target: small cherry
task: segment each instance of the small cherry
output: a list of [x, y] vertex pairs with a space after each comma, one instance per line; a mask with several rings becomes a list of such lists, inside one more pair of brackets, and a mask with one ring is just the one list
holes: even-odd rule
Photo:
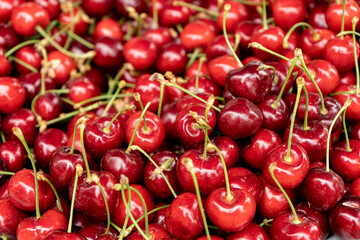
[[26, 96], [25, 88], [24, 88], [19, 80], [15, 78], [9, 77], [0, 77], [0, 111], [2, 114], [6, 114], [14, 111], [20, 108], [24, 104]]
[[[29, 65], [35, 69], [38, 70], [41, 68], [41, 62], [42, 58], [40, 54], [34, 49], [34, 47], [29, 46], [25, 46], [17, 51], [15, 55], [16, 59], [17, 59]], [[18, 63], [15, 63], [15, 67], [18, 72], [24, 74], [32, 72], [32, 71]]]
[[[183, 6], [179, 6], [175, 5], [179, 2], [174, 1], [171, 3], [165, 4], [161, 11], [159, 11], [159, 15], [160, 25], [166, 27], [175, 27], [177, 24], [182, 25], [187, 24], [191, 15], [190, 10], [188, 7]], [[156, 2], [160, 2], [159, 0]]]
[[285, 30], [289, 29], [294, 25], [299, 22], [302, 22], [306, 17], [306, 3], [300, 0], [279, 0], [275, 2], [274, 2], [271, 7], [274, 20], [275, 24]]
[[[21, 83], [25, 89], [26, 93], [26, 98], [30, 103], [41, 90], [41, 73], [28, 73], [30, 74], [23, 75], [20, 79]], [[53, 79], [47, 76], [45, 76], [45, 90], [55, 89], [56, 87], [55, 83]]]
[[119, 40], [106, 36], [99, 38], [96, 42], [94, 46], [95, 53], [94, 62], [98, 67], [117, 67], [121, 65], [123, 61], [122, 56], [123, 50], [123, 46]]
[[158, 51], [157, 46], [151, 41], [146, 38], [142, 37], [135, 37], [125, 43], [123, 52], [125, 60], [130, 63], [131, 63], [134, 68], [138, 70], [145, 70], [152, 66], [155, 61], [157, 57]]
[[42, 120], [48, 121], [57, 118], [62, 112], [62, 101], [59, 95], [55, 93], [50, 92], [42, 94], [40, 97], [38, 97], [35, 103], [34, 109], [38, 116], [40, 116]]
[[156, 60], [156, 67], [160, 72], [165, 73], [166, 71], [170, 71], [174, 73], [175, 74], [181, 74], [185, 69], [188, 60], [186, 55], [186, 51], [183, 45], [179, 43], [176, 43], [172, 42], [165, 45], [163, 45], [159, 52], [158, 56]]
[[75, 70], [76, 68], [74, 60], [70, 57], [63, 53], [59, 51], [53, 51], [49, 53], [47, 57], [48, 63], [47, 63], [50, 69], [52, 69], [54, 75], [50, 77], [52, 77], [58, 86], [62, 86], [69, 78], [71, 74], [71, 72]]

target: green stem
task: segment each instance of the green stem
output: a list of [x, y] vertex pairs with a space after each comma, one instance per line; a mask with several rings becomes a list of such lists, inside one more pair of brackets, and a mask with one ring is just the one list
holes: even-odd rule
[[[89, 103], [96, 101], [110, 99], [114, 96], [113, 95], [109, 95], [105, 94], [103, 95], [102, 95], [87, 99], [81, 102], [75, 104], [74, 108], [76, 109]], [[130, 94], [131, 93], [127, 94], [118, 94], [116, 97], [116, 99], [124, 97], [130, 97], [134, 94]]]
[[190, 3], [179, 1], [173, 1], [173, 6], [183, 6], [188, 8], [202, 13], [206, 13], [211, 16], [213, 17], [217, 17], [219, 16], [219, 12], [210, 10]]
[[90, 42], [86, 40], [72, 31], [67, 30], [66, 33], [75, 40], [80, 43], [86, 47], [90, 49], [94, 49], [95, 45]]
[[208, 226], [206, 217], [203, 206], [199, 188], [198, 183], [194, 170], [194, 168], [192, 160], [189, 158], [185, 158], [182, 160], [182, 164], [183, 164], [187, 167], [191, 174], [196, 192], [197, 197], [200, 211], [202, 216], [203, 222], [204, 225], [207, 238], [207, 240], [211, 240], [211, 239]]
[[125, 108], [121, 110], [114, 116], [110, 122], [103, 131], [106, 133], [110, 133], [110, 128], [113, 123], [118, 117], [119, 115], [125, 111], [126, 111], [130, 109], [134, 109], [136, 107], [132, 105], [130, 106]]
[[160, 87], [160, 98], [159, 102], [158, 111], [157, 115], [160, 117], [161, 117], [162, 106], [163, 102], [164, 90], [165, 86], [164, 81], [163, 79], [159, 81], [161, 89]]
[[240, 34], [236, 33], [235, 36], [235, 41], [233, 49], [235, 53], [236, 52], [239, 46], [241, 39], [241, 38]]
[[[131, 148], [133, 142], [137, 131], [140, 125], [141, 121], [141, 120], [145, 115], [145, 113], [149, 107], [151, 103], [150, 101], [145, 107], [140, 116], [136, 126], [134, 130], [133, 134], [128, 146], [128, 149]], [[145, 125], [145, 118], [144, 120], [144, 127]]]
[[80, 117], [76, 122], [74, 126], [73, 137], [72, 145], [71, 147], [70, 154], [73, 154], [75, 149], [76, 138], [77, 128], [79, 124], [82, 120]]
[[47, 53], [45, 49], [46, 48], [41, 48], [41, 50], [43, 57], [44, 64], [43, 65], [43, 69], [45, 70], [41, 71], [41, 89], [40, 94], [44, 94], [44, 93], [46, 90], [45, 76], [48, 63]]
[[16, 173], [5, 171], [0, 171], [0, 175], [7, 175], [12, 176]]
[[144, 209], [145, 223], [145, 230], [146, 236], [151, 237], [149, 230], [148, 224], [149, 226], [148, 214], [147, 207], [145, 201], [143, 197], [138, 190], [130, 186], [129, 185], [130, 190], [135, 192], [137, 194], [141, 201]]
[[63, 211], [63, 210], [59, 196], [55, 188], [51, 182], [44, 176], [39, 172], [38, 173], [39, 176], [40, 174], [39, 179], [40, 180], [42, 180], [46, 182], [51, 188], [54, 193], [55, 196], [58, 202], [59, 208], [62, 213]]
[[102, 117], [106, 116], [106, 115], [113, 104], [115, 100], [117, 97], [117, 96], [123, 88], [125, 84], [125, 81], [123, 81], [119, 83], [117, 89], [106, 106], [102, 114]]
[[[120, 233], [119, 240], [122, 240], [124, 236], [127, 226], [130, 215], [130, 214], [129, 210], [128, 213], [126, 215], [122, 230]], [[121, 184], [121, 193], [124, 204], [125, 207], [126, 205], [126, 201], [123, 200], [125, 199], [124, 186], [125, 188], [127, 187], [123, 184]], [[128, 204], [126, 209], [131, 209], [131, 191], [129, 191], [128, 194]], [[123, 180], [125, 179], [121, 179], [120, 182]]]
[[303, 86], [303, 90], [305, 95], [306, 105], [305, 113], [304, 122], [304, 127], [303, 125], [304, 130], [308, 130], [309, 129], [308, 124], [308, 104], [309, 106], [308, 92], [305, 86]]
[[347, 99], [342, 107], [336, 115], [333, 120], [329, 128], [327, 139], [326, 152], [326, 171], [328, 172], [330, 171], [329, 160], [330, 145], [332, 130], [337, 120], [342, 113], [343, 112], [347, 109], [347, 107], [351, 105], [351, 99]]
[[309, 28], [313, 33], [313, 40], [316, 41], [320, 40], [320, 36], [314, 29], [311, 25], [305, 22], [299, 22], [297, 23], [291, 27], [285, 36], [283, 42], [283, 48], [287, 49], [288, 47], [288, 40], [291, 34], [296, 28], [300, 27], [304, 27], [304, 26]]
[[119, 80], [127, 69], [128, 65], [127, 63], [124, 63], [122, 67], [120, 68], [112, 82], [111, 86], [109, 86], [109, 90], [108, 90], [107, 94], [112, 94], [115, 88], [116, 84], [119, 84]]
[[13, 56], [11, 56], [7, 59], [10, 61], [13, 61], [26, 68], [32, 72], [35, 73], [39, 72], [37, 71], [39, 70], [35, 68], [29, 64], [25, 62], [20, 59], [17, 58]]
[[[70, 15], [71, 21], [69, 25], [70, 25], [70, 29], [69, 32], [74, 32], [75, 21], [74, 21], [75, 19], [73, 6], [72, 8], [71, 6], [70, 11]], [[64, 50], [65, 49], [67, 50], [70, 46], [71, 43], [73, 39], [72, 35], [67, 34], [69, 35], [68, 36], [64, 46]], [[80, 14], [80, 11], [77, 13]]]
[[195, 48], [193, 53], [192, 53], [191, 57], [188, 62], [186, 66], [186, 69], [188, 69], [195, 61], [200, 53], [201, 49], [199, 48]]
[[18, 127], [14, 127], [12, 130], [14, 134], [21, 142], [26, 150], [28, 157], [30, 160], [33, 170], [35, 182], [35, 201], [36, 215], [36, 219], [38, 219], [42, 216], [40, 215], [39, 198], [39, 190], [37, 176], [37, 172], [34, 160], [31, 152], [25, 139], [21, 129]]
[[[345, 10], [346, 0], [343, 0], [342, 16], [341, 28], [341, 32], [345, 31], [344, 30], [345, 24]], [[341, 39], [343, 39], [343, 35], [342, 34]]]
[[74, 183], [73, 191], [72, 196], [70, 212], [70, 216], [68, 226], [67, 232], [70, 233], [71, 233], [72, 229], [73, 216], [74, 208], [75, 199], [77, 186], [78, 182], [79, 173], [78, 169], [82, 167], [79, 165], [77, 165], [75, 174]]
[[346, 151], [350, 152], [352, 150], [350, 146], [348, 134], [348, 130], [347, 130], [345, 118], [346, 118], [346, 108], [343, 113], [343, 127], [345, 136], [346, 144]]
[[270, 174], [272, 178], [280, 190], [283, 194], [286, 199], [287, 199], [288, 203], [290, 206], [292, 212], [294, 216], [293, 224], [297, 224], [301, 223], [301, 222], [298, 217], [295, 209], [289, 197], [286, 192], [280, 184], [276, 178], [274, 174], [274, 170], [276, 169], [276, 162], [274, 162], [270, 164], [269, 169]]
[[81, 149], [84, 160], [85, 165], [86, 169], [87, 177], [87, 181], [88, 183], [92, 182], [92, 180], [89, 166], [86, 154], [86, 151], [84, 145], [84, 130], [86, 125], [86, 121], [84, 117], [81, 121], [80, 128], [80, 135]]
[[0, 131], [0, 135], [2, 143], [5, 143], [6, 141], [5, 135], [4, 135], [3, 131]]
[[226, 17], [229, 10], [231, 9], [231, 5], [230, 4], [226, 4], [224, 7], [223, 24], [223, 31], [224, 37], [228, 47], [232, 54], [235, 59], [240, 67], [240, 68], [244, 66], [243, 65], [239, 58], [232, 47], [230, 43], [227, 35], [226, 24]]
[[199, 83], [199, 79], [201, 70], [203, 64], [206, 60], [206, 57], [200, 57], [199, 62], [198, 68], [195, 81], [195, 94], [198, 94]]
[[35, 44], [39, 42], [41, 40], [34, 39], [36, 40], [28, 40], [21, 43], [15, 46], [6, 52], [4, 56], [6, 57], [4, 58], [8, 58], [9, 57], [18, 50], [26, 46]]
[[[360, 83], [359, 73], [358, 58], [356, 51], [356, 46], [357, 44], [356, 39], [354, 34], [353, 35], [353, 41], [354, 59], [355, 63], [356, 79], [356, 93], [359, 93]], [[359, 18], [358, 17], [354, 17], [352, 20], [352, 28], [353, 32], [357, 31], [356, 30], [356, 25], [359, 20]], [[345, 3], [345, 0], [344, 1]]]
[[360, 37], [360, 33], [359, 33], [355, 31], [343, 31], [345, 32], [341, 32], [336, 35], [338, 36], [351, 35], [349, 34], [354, 35], [355, 35], [359, 37]]
[[107, 214], [107, 227], [105, 233], [105, 235], [107, 235], [109, 231], [110, 227], [110, 221], [111, 223], [110, 217], [110, 213], [108, 204], [104, 190], [99, 180], [99, 177], [97, 175], [93, 174], [93, 178], [92, 178], [93, 180], [98, 186], [100, 190], [104, 201]]
[[266, 0], [263, 0], [262, 3], [263, 3], [262, 6], [262, 18], [263, 26], [263, 30], [267, 30], [268, 29], [267, 20], [266, 4]]

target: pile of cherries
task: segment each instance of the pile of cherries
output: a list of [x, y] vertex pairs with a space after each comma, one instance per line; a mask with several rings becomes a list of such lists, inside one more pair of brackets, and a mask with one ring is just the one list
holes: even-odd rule
[[0, 120], [1, 124], [0, 167], [0, 240], [101, 240], [128, 239], [165, 240], [169, 239], [230, 240], [322, 240], [334, 235], [343, 240], [360, 239], [360, 87], [359, 58], [360, 2], [352, 0], [62, 0], [0, 0]]

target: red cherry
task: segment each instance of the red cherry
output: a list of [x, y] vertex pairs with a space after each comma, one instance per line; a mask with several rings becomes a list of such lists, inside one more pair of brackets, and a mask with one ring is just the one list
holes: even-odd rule
[[168, 27], [174, 27], [178, 24], [182, 25], [188, 23], [189, 21], [190, 16], [190, 12], [189, 8], [181, 6], [174, 6], [170, 3], [169, 5], [164, 6], [162, 10], [159, 13], [159, 18], [161, 26]]
[[[232, 54], [227, 45], [224, 35], [217, 35], [213, 40], [208, 46], [206, 50], [206, 58], [209, 60], [211, 60], [217, 57], [219, 57], [225, 55], [232, 55]], [[228, 40], [229, 40], [231, 46], [234, 47], [235, 42], [235, 38], [231, 36], [228, 36]], [[239, 57], [239, 49], [237, 49], [236, 53]]]
[[356, 1], [350, 0], [345, 2], [345, 11], [343, 14], [343, 3], [331, 2], [325, 12], [325, 17], [328, 28], [334, 31], [335, 32], [341, 32], [342, 17], [344, 13], [345, 19], [344, 31], [353, 29], [352, 28], [352, 21], [353, 17], [357, 16], [357, 18], [360, 14], [360, 8]]
[[[20, 79], [21, 82], [26, 92], [26, 98], [30, 103], [36, 95], [40, 92], [41, 86], [41, 73], [28, 73], [30, 74], [23, 75]], [[55, 83], [52, 79], [47, 76], [45, 76], [45, 88], [46, 90], [55, 89], [56, 87]]]
[[304, 1], [300, 0], [278, 0], [272, 3], [272, 13], [274, 18], [275, 24], [285, 30], [289, 29], [294, 25], [299, 22], [302, 22], [306, 17], [306, 4]]
[[144, 37], [148, 39], [154, 43], [158, 48], [160, 48], [165, 45], [172, 42], [174, 40], [173, 35], [169, 28], [161, 27], [160, 27], [156, 29], [151, 29], [147, 30], [144, 34]]
[[360, 178], [355, 179], [352, 183], [351, 187], [351, 191], [350, 193], [351, 195], [360, 196]]
[[21, 85], [20, 81], [15, 78], [7, 77], [0, 77], [0, 112], [4, 114], [6, 114], [14, 111], [20, 108], [24, 104], [26, 95], [24, 87]]
[[2, 234], [15, 235], [19, 222], [26, 216], [24, 213], [12, 205], [9, 199], [10, 198], [5, 197], [4, 198], [0, 198], [0, 219], [2, 219], [2, 225], [1, 230]]
[[187, 51], [192, 51], [196, 48], [201, 47], [201, 48], [205, 48], [212, 42], [215, 37], [215, 33], [212, 27], [209, 25], [201, 21], [196, 21], [190, 23], [186, 25], [180, 35], [180, 38], [183, 45]]
[[125, 43], [124, 48], [124, 57], [126, 61], [132, 64], [135, 69], [139, 70], [143, 70], [147, 69], [152, 66], [156, 59], [158, 50], [156, 45], [152, 42], [146, 38], [142, 37], [134, 37]]
[[94, 49], [96, 53], [95, 57], [94, 58], [94, 63], [99, 67], [116, 67], [121, 65], [123, 60], [122, 55], [123, 47], [120, 41], [106, 36], [104, 37], [99, 38], [95, 44], [95, 48]]
[[[170, 237], [169, 233], [161, 226], [157, 224], [153, 223], [152, 223], [148, 225], [149, 231], [152, 240], [161, 240]], [[137, 231], [128, 236], [127, 239], [130, 240], [142, 240], [143, 238], [143, 236]]]
[[134, 8], [137, 13], [141, 13], [146, 11], [146, 2], [145, 2], [142, 0], [114, 0], [115, 4], [115, 10], [122, 16], [128, 16], [129, 13], [128, 12], [126, 9], [126, 7], [130, 7]]
[[[334, 96], [334, 97], [340, 104], [344, 104], [347, 98], [351, 98], [352, 100], [352, 104], [347, 108], [346, 115], [346, 119], [350, 121], [359, 121], [360, 119], [360, 94], [339, 94]], [[353, 91], [356, 87], [353, 85], [340, 85], [335, 89], [334, 93], [341, 92]]]
[[84, 0], [81, 5], [83, 9], [88, 15], [92, 16], [101, 17], [110, 13], [112, 10], [113, 5], [114, 1], [112, 0]]
[[59, 14], [60, 12], [60, 2], [55, 0], [34, 0], [32, 1], [42, 6], [48, 13], [51, 20], [55, 19]]
[[265, 97], [264, 101], [260, 102], [258, 105], [259, 108], [262, 113], [263, 117], [263, 123], [262, 127], [270, 129], [274, 131], [280, 131], [284, 129], [285, 128], [289, 118], [289, 110], [286, 104], [282, 98], [281, 97], [275, 109], [274, 105], [278, 97], [273, 95], [272, 95]]
[[18, 142], [20, 141], [10, 139], [0, 145], [0, 158], [4, 160], [6, 164], [8, 171], [14, 172], [18, 171], [23, 168], [24, 168], [26, 160], [26, 153], [24, 148], [21, 143]]
[[224, 55], [213, 59], [209, 62], [208, 63], [208, 68], [210, 77], [219, 85], [222, 87], [224, 87], [226, 83], [226, 77], [228, 73], [232, 70], [238, 69], [240, 67], [234, 57], [229, 55]]
[[[300, 46], [304, 53], [308, 54], [311, 58], [320, 58], [324, 55], [325, 49], [326, 44], [331, 40], [335, 38], [335, 33], [330, 30], [326, 29], [322, 29], [316, 28], [313, 30], [315, 31], [317, 35], [313, 35], [315, 34], [309, 29], [306, 29], [301, 35], [300, 42]], [[319, 36], [319, 39], [316, 39], [315, 36]]]
[[59, 17], [58, 18], [59, 22], [64, 26], [66, 26], [71, 27], [68, 25], [73, 24], [74, 24], [74, 33], [76, 33], [78, 35], [83, 35], [87, 32], [88, 28], [88, 26], [83, 17], [81, 16], [84, 15], [84, 12], [80, 11], [79, 9], [74, 7], [72, 13], [69, 11], [61, 13]]
[[327, 9], [327, 7], [324, 3], [324, 5], [316, 5], [310, 12], [308, 17], [308, 21], [307, 21], [310, 25], [314, 27], [327, 29], [328, 27], [328, 26], [325, 19], [325, 13]]
[[46, 121], [54, 119], [58, 117], [62, 112], [62, 102], [61, 98], [57, 94], [49, 92], [40, 96], [36, 101], [34, 107], [35, 105], [35, 110], [38, 115], [44, 120]]
[[[41, 62], [42, 58], [40, 54], [37, 52], [36, 52], [34, 48], [29, 46], [25, 46], [17, 51], [15, 55], [15, 57], [28, 64], [36, 69], [40, 69], [41, 67]], [[17, 63], [15, 63], [16, 70], [21, 73], [24, 74], [32, 72], [27, 68], [24, 67]]]
[[[12, 27], [6, 24], [0, 23], [0, 46], [4, 48], [5, 49], [9, 49], [19, 44], [20, 40], [16, 33], [14, 31]], [[10, 0], [2, 0], [5, 1], [5, 2]], [[1, 9], [1, 5], [0, 3], [0, 7]], [[0, 18], [1, 19], [1, 15]], [[1, 20], [0, 21], [1, 23]]]
[[[256, 28], [260, 25], [258, 22], [249, 20], [247, 21], [243, 21], [238, 23], [236, 29], [236, 34], [239, 34], [241, 40], [239, 46], [244, 49], [248, 48], [248, 45], [250, 42], [251, 35], [255, 28]], [[245, 64], [244, 61], [243, 63]]]
[[121, 28], [121, 27], [117, 21], [111, 18], [106, 18], [101, 20], [96, 24], [93, 35], [94, 40], [96, 41], [102, 37], [109, 37], [119, 41], [122, 41], [123, 35]]
[[43, 239], [46, 240], [86, 240], [86, 238], [81, 235], [82, 234], [74, 233], [68, 233], [64, 230], [58, 229], [53, 231]]
[[72, 71], [76, 69], [75, 63], [73, 59], [70, 57], [61, 52], [57, 51], [52, 51], [48, 56], [48, 64], [54, 64], [54, 74], [55, 72], [54, 80], [58, 86], [62, 86], [69, 78]]
[[1, 0], [0, 3], [0, 21], [1, 23], [5, 23], [7, 24], [10, 20], [13, 9], [24, 2], [24, 0]]
[[85, 77], [78, 77], [80, 78], [72, 79], [71, 85], [69, 87], [69, 96], [68, 94], [69, 100], [70, 100], [75, 103], [78, 103], [83, 101], [100, 95], [101, 92], [98, 86]]
[[201, 77], [198, 78], [198, 88], [196, 92], [196, 77], [190, 77], [185, 86], [186, 90], [187, 89], [191, 92], [206, 93], [211, 94], [215, 96], [217, 96], [221, 95], [221, 91], [218, 85], [210, 78], [201, 76]]
[[0, 76], [9, 76], [12, 70], [12, 66], [8, 59], [7, 59], [4, 54], [4, 50], [1, 46], [0, 51], [0, 65], [1, 63], [0, 70]]
[[227, 236], [226, 240], [241, 240], [246, 239], [253, 240], [251, 239], [262, 240], [269, 240], [269, 238], [267, 234], [263, 228], [258, 225], [254, 223], [251, 223], [250, 225], [241, 231], [233, 233], [231, 233]]
[[[232, 33], [234, 33], [236, 29], [237, 24], [244, 21], [248, 19], [249, 15], [249, 11], [246, 6], [238, 2], [234, 1], [227, 1], [226, 4], [229, 4], [231, 7], [226, 16], [226, 28], [227, 32]], [[219, 14], [217, 18], [217, 27], [220, 29], [224, 28], [223, 27], [224, 9], [222, 9]]]
[[183, 72], [185, 69], [188, 60], [186, 55], [186, 51], [182, 44], [176, 43], [169, 43], [165, 45], [164, 45], [159, 52], [158, 57], [156, 61], [156, 68], [161, 72], [165, 73], [166, 71], [170, 71], [175, 74], [179, 74]]
[[[201, 76], [205, 76], [205, 75], [209, 74], [208, 66], [208, 62], [206, 61], [201, 65], [200, 72], [199, 69], [200, 59], [197, 59], [195, 62], [186, 69], [185, 76], [190, 78], [191, 77], [197, 76], [197, 75]], [[224, 80], [226, 75], [226, 73], [223, 78]], [[234, 60], [235, 62], [235, 59]]]

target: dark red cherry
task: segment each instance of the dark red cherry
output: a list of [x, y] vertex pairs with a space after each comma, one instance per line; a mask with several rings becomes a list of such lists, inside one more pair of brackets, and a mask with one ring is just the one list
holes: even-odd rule
[[173, 6], [171, 3], [167, 5], [163, 7], [163, 8], [159, 13], [159, 15], [160, 25], [166, 27], [174, 27], [178, 24], [183, 25], [189, 22], [190, 14], [191, 16], [189, 8], [181, 6]]
[[185, 86], [185, 88], [189, 90], [191, 92], [206, 93], [211, 94], [215, 96], [217, 96], [221, 95], [221, 90], [215, 81], [214, 81], [210, 78], [202, 76], [201, 75], [198, 79], [198, 88], [196, 92], [196, 77], [193, 77], [189, 78]]
[[360, 8], [356, 1], [350, 0], [351, 1], [346, 1], [345, 6], [345, 12], [343, 13], [343, 3], [331, 2], [325, 12], [325, 19], [328, 26], [328, 28], [337, 33], [341, 31], [341, 27], [343, 14], [344, 14], [345, 18], [345, 23], [344, 28], [345, 32], [347, 30], [351, 31], [352, 27], [352, 21], [353, 17], [357, 16], [357, 18], [360, 14]]
[[267, 234], [264, 229], [255, 223], [251, 223], [251, 224], [241, 231], [233, 233], [231, 233], [227, 236], [226, 240], [244, 240], [242, 239], [250, 240], [254, 239], [259, 240], [269, 240], [269, 238]]
[[275, 109], [274, 105], [277, 99], [277, 95], [270, 95], [265, 98], [264, 101], [260, 102], [258, 105], [259, 108], [262, 113], [263, 117], [263, 123], [262, 127], [270, 129], [274, 131], [280, 131], [284, 129], [285, 128], [289, 118], [289, 110], [286, 104], [282, 98], [279, 101], [276, 108]]
[[[28, 73], [30, 74], [23, 75], [20, 79], [21, 83], [25, 89], [26, 93], [26, 98], [27, 102], [31, 102], [36, 95], [40, 92], [41, 86], [41, 73]], [[52, 79], [47, 76], [45, 76], [45, 88], [46, 90], [55, 89], [56, 87], [54, 80]]]
[[124, 52], [123, 52], [125, 60], [130, 63], [131, 63], [134, 68], [138, 70], [143, 70], [147, 69], [152, 66], [156, 59], [157, 58], [158, 50], [156, 45], [145, 37], [134, 37], [125, 43], [124, 48]]
[[2, 225], [1, 230], [2, 234], [7, 234], [13, 236], [15, 236], [16, 230], [19, 223], [26, 215], [21, 211], [12, 205], [9, 199], [10, 198], [5, 197], [4, 198], [0, 198], [0, 219], [2, 219]]
[[81, 5], [83, 9], [88, 15], [97, 17], [101, 17], [110, 13], [112, 10], [113, 5], [114, 1], [112, 0], [84, 0]]
[[134, 8], [137, 13], [141, 13], [146, 11], [147, 8], [146, 1], [142, 0], [114, 0], [115, 4], [115, 10], [122, 16], [128, 16], [128, 12], [126, 9], [126, 7], [130, 7]]
[[68, 140], [66, 133], [59, 129], [54, 128], [51, 128], [47, 129], [43, 132], [38, 134], [35, 139], [34, 142], [33, 149], [34, 147], [34, 153], [36, 161], [36, 165], [40, 168], [44, 169], [49, 167], [49, 163], [51, 158], [53, 154], [59, 147], [64, 146], [65, 146]]
[[[78, 233], [85, 237], [88, 240], [96, 240], [106, 232], [107, 226], [101, 223], [97, 224], [92, 224], [85, 227], [79, 230]], [[111, 236], [113, 237], [118, 235], [118, 233], [114, 228], [110, 227], [107, 235], [104, 236]]]
[[[209, 60], [211, 60], [217, 57], [219, 57], [225, 55], [230, 55], [232, 54], [228, 47], [224, 36], [222, 35], [217, 35], [213, 40], [208, 46], [206, 50], [206, 58]], [[228, 40], [229, 40], [231, 46], [234, 47], [235, 42], [235, 38], [231, 36], [228, 36]], [[239, 49], [237, 49], [236, 54], [239, 55]]]
[[24, 88], [21, 84], [21, 83], [18, 79], [10, 77], [0, 77], [0, 112], [4, 114], [6, 114], [14, 111], [20, 108], [21, 108], [25, 101], [26, 95], [26, 93]]
[[[237, 24], [244, 21], [248, 19], [249, 15], [249, 11], [246, 6], [236, 1], [228, 1], [225, 3], [231, 5], [231, 7], [226, 16], [226, 30], [230, 33], [234, 33], [236, 29]], [[217, 18], [217, 26], [219, 29], [223, 29], [223, 27], [224, 9], [222, 9], [219, 14]]]
[[[68, 37], [67, 33], [60, 30], [59, 27], [55, 27], [50, 30], [49, 34], [52, 38], [54, 42], [58, 43], [60, 46], [64, 47], [66, 43]], [[46, 48], [47, 52], [49, 53], [56, 50], [56, 49], [53, 45], [49, 44]]]
[[[41, 62], [42, 58], [41, 54], [36, 51], [35, 50], [33, 47], [29, 46], [25, 46], [17, 51], [15, 55], [15, 57], [31, 66], [36, 69], [40, 69], [41, 67]], [[32, 72], [27, 68], [26, 68], [21, 65], [17, 63], [15, 63], [15, 64], [16, 69], [19, 73], [24, 74]]]
[[54, 93], [49, 92], [42, 95], [36, 100], [35, 105], [35, 110], [38, 115], [44, 120], [46, 121], [54, 119], [58, 117], [62, 112], [62, 101], [59, 96], [55, 93]]
[[[176, 110], [177, 114], [179, 112], [190, 105], [190, 104], [197, 103], [203, 104], [204, 103], [195, 98], [190, 95], [186, 95], [182, 97], [178, 100], [178, 101], [176, 105]], [[195, 95], [202, 99], [206, 101], [208, 100], [211, 95], [207, 93], [199, 93]], [[218, 106], [219, 104], [217, 100], [215, 98], [214, 105], [215, 106], [219, 107]]]
[[[88, 28], [88, 25], [84, 19], [85, 19], [84, 14], [84, 12], [75, 7], [74, 6], [72, 14], [70, 11], [68, 11], [64, 12], [59, 15], [58, 19], [61, 24], [61, 25], [70, 27], [70, 25], [74, 24], [74, 33], [76, 33], [78, 35], [83, 35], [87, 32]], [[75, 20], [74, 18], [73, 16], [75, 16]]]
[[194, 51], [195, 48], [205, 48], [212, 42], [216, 35], [214, 34], [216, 34], [211, 25], [204, 23], [206, 22], [200, 21], [195, 21], [186, 25], [180, 35], [180, 37], [182, 44], [188, 52], [189, 51]]
[[[6, 24], [0, 23], [0, 46], [5, 49], [9, 49], [19, 44], [20, 40], [19, 38], [14, 31], [13, 28]], [[0, 7], [1, 9], [1, 5]], [[1, 15], [0, 17], [1, 19]]]
[[6, 164], [8, 171], [13, 172], [15, 172], [23, 168], [24, 168], [26, 160], [26, 153], [24, 148], [20, 142], [16, 140], [15, 140], [10, 139], [0, 145], [0, 158], [4, 160]]
[[358, 122], [352, 126], [350, 136], [351, 139], [360, 140], [360, 122]]
[[327, 29], [328, 27], [328, 26], [325, 19], [325, 14], [327, 7], [327, 5], [325, 4], [323, 5], [317, 5], [310, 11], [307, 22], [312, 26], [318, 28], [322, 28]]
[[182, 44], [176, 43], [169, 43], [165, 45], [160, 49], [156, 62], [156, 67], [160, 72], [165, 73], [166, 71], [170, 71], [175, 74], [178, 74], [182, 73], [185, 69], [188, 60], [186, 55], [186, 51]]
[[123, 60], [122, 55], [123, 47], [120, 41], [106, 36], [100, 38], [96, 41], [94, 51], [95, 49], [96, 54], [94, 58], [94, 63], [99, 67], [116, 67], [121, 65]]

